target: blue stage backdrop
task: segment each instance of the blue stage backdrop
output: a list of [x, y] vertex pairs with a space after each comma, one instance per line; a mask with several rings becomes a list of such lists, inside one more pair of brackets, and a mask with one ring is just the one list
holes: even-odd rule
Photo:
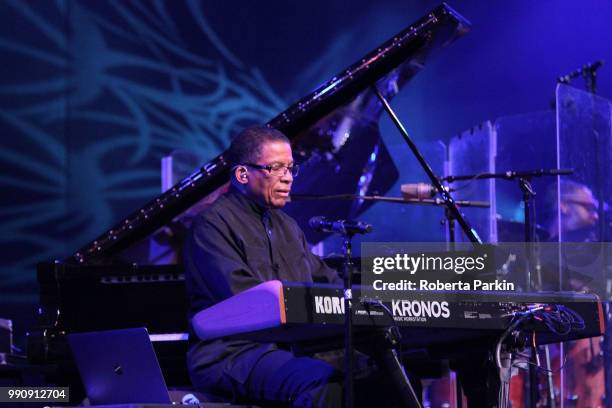
[[[0, 211], [0, 317], [14, 318], [19, 332], [29, 324], [37, 298], [35, 262], [65, 257], [160, 192], [160, 158], [176, 149], [192, 151], [206, 161], [226, 148], [232, 135], [247, 124], [267, 121], [302, 96], [436, 5], [433, 1], [386, 0], [382, 1], [257, 2], [239, 1], [91, 1], [63, 0], [30, 2], [9, 0], [0, 2], [0, 181], [3, 190]], [[611, 2], [601, 0], [520, 2], [455, 1], [452, 6], [474, 23], [472, 32], [436, 55], [392, 103], [417, 142], [448, 141], [451, 136], [487, 119], [550, 108], [557, 76], [600, 58], [612, 64]], [[381, 120], [382, 134], [400, 172], [400, 182], [424, 181], [424, 174], [414, 171], [411, 155], [388, 119]], [[604, 65], [599, 74], [599, 93], [612, 97], [612, 65]], [[429, 239], [417, 233], [438, 220], [424, 219], [421, 225], [411, 225], [405, 238]], [[385, 210], [368, 210], [368, 220], [386, 226]]]

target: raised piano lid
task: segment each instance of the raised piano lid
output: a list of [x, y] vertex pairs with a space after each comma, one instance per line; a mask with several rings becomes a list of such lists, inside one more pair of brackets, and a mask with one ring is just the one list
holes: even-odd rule
[[[309, 180], [320, 186], [325, 179], [328, 187], [338, 194], [338, 185], [348, 186], [349, 192], [364, 191], [376, 191], [381, 195], [392, 186], [398, 176], [397, 171], [384, 156], [385, 150], [379, 139], [378, 124], [381, 108], [372, 91], [371, 86], [375, 84], [388, 99], [396, 94], [401, 86], [419, 71], [432, 51], [448, 44], [469, 30], [469, 22], [444, 3], [326, 82], [270, 121], [268, 125], [284, 132], [291, 140], [296, 160], [313, 169], [334, 168], [333, 162], [346, 151], [345, 157], [361, 156], [341, 166], [356, 169], [341, 180], [336, 172], [325, 176], [314, 171]], [[121, 252], [177, 217], [196, 203], [222, 188], [228, 180], [229, 168], [222, 153], [159, 196], [155, 198], [75, 253], [66, 260], [83, 264], [109, 262], [119, 256]], [[335, 213], [345, 211], [347, 217], [354, 216], [364, 209], [364, 203], [341, 203]], [[309, 190], [310, 184], [297, 178], [294, 184], [294, 193], [326, 193]], [[287, 212], [299, 218], [308, 218], [310, 214], [307, 208], [298, 204]], [[356, 139], [350, 134], [358, 134], [362, 154], [355, 155], [347, 140]], [[334, 215], [310, 204], [310, 211], [318, 211], [318, 215]], [[377, 163], [372, 163], [371, 157], [380, 156]], [[310, 236], [308, 240], [313, 241], [318, 237]], [[325, 203], [328, 210], [331, 204]], [[327, 160], [324, 166], [321, 160]]]

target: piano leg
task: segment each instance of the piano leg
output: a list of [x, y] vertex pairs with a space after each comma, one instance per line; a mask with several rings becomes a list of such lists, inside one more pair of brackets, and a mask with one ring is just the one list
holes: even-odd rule
[[469, 352], [461, 357], [455, 358], [452, 362], [452, 369], [457, 372], [458, 380], [465, 395], [467, 400], [467, 404], [469, 408], [485, 408], [498, 407], [499, 390], [502, 385], [500, 380], [500, 376], [494, 361], [489, 351], [489, 348], [483, 347], [482, 349]]
[[420, 400], [415, 391], [401, 363], [398, 358], [396, 350], [389, 349], [382, 352], [381, 355], [377, 360], [384, 372], [388, 373], [400, 396], [401, 401], [405, 402], [405, 406], [409, 408], [421, 408]]
[[398, 356], [397, 350], [400, 340], [393, 328], [387, 328], [384, 331], [377, 333], [375, 342], [369, 343], [375, 345], [373, 349], [369, 349], [368, 353], [376, 362], [380, 370], [388, 375], [394, 387], [398, 394], [398, 398], [406, 408], [421, 408], [421, 397], [415, 391]]

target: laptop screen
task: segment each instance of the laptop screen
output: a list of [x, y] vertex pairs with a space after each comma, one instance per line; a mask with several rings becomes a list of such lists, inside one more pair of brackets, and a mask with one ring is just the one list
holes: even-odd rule
[[67, 334], [67, 337], [77, 366], [91, 404], [152, 403], [172, 403], [156, 356], [146, 328], [134, 328], [108, 331]]

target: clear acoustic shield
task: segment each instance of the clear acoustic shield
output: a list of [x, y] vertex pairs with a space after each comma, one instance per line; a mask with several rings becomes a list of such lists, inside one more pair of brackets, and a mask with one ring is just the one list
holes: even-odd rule
[[[487, 173], [505, 174], [515, 172], [524, 172], [555, 169], [557, 165], [556, 158], [556, 136], [554, 111], [544, 111], [501, 117], [492, 122], [488, 121], [453, 138], [450, 145], [449, 175], [479, 175]], [[451, 187], [457, 190], [454, 195], [457, 199], [470, 200], [485, 200], [490, 202], [491, 206], [487, 212], [480, 209], [465, 209], [463, 212], [485, 242], [523, 242], [525, 238], [525, 224], [524, 197], [518, 180], [501, 178], [472, 180], [454, 182]], [[528, 180], [533, 192], [528, 203], [533, 209], [530, 215], [531, 221], [535, 225], [533, 241], [548, 241], [550, 235], [548, 231], [552, 216], [547, 209], [550, 205], [547, 198], [552, 184], [556, 183], [556, 177], [531, 177]], [[458, 240], [465, 239], [458, 236]]]
[[[495, 164], [497, 173], [518, 172], [528, 172], [540, 170], [551, 170], [557, 168], [556, 157], [556, 138], [554, 111], [543, 111], [498, 118], [495, 122], [495, 130], [497, 137], [497, 148]], [[499, 180], [496, 186], [497, 220], [498, 242], [522, 242], [526, 240], [525, 221], [524, 196], [519, 180], [515, 179]], [[529, 239], [533, 241], [549, 241], [548, 226], [551, 217], [546, 209], [549, 205], [547, 197], [551, 185], [556, 181], [556, 177], [544, 176], [539, 176], [524, 179], [530, 185], [532, 192], [529, 197], [529, 205], [532, 210], [530, 214], [530, 220], [535, 232]]]
[[[496, 143], [497, 139], [493, 123], [487, 121], [452, 138], [449, 145], [449, 159], [446, 176], [463, 176], [476, 175], [495, 172]], [[497, 242], [495, 190], [496, 186], [496, 179], [478, 180], [473, 179], [450, 183], [454, 200], [483, 201], [491, 203], [489, 208], [475, 208], [465, 207], [460, 210], [470, 225], [484, 242]], [[456, 242], [466, 242], [468, 237], [457, 227], [455, 235]]]
[[[612, 218], [608, 207], [612, 199], [612, 140], [611, 125], [612, 105], [609, 100], [560, 83], [556, 89], [558, 166], [574, 169], [573, 176], [557, 180], [555, 193], [558, 199], [553, 209], [556, 215], [554, 232], [562, 243], [558, 254], [560, 282], [564, 288], [595, 293], [603, 300], [612, 300], [612, 259], [610, 247]], [[612, 348], [610, 308], [608, 303], [605, 321], [606, 333], [602, 338], [594, 338], [569, 345], [567, 349], [568, 374], [564, 380], [566, 395], [592, 395], [601, 400], [604, 395], [612, 395], [612, 383], [609, 379], [612, 372]], [[576, 384], [589, 384], [588, 394], [576, 391]], [[580, 380], [576, 381], [576, 375], [581, 375]], [[588, 367], [586, 371], [580, 371], [582, 367]], [[585, 355], [591, 358], [580, 357]]]
[[[560, 84], [556, 90], [558, 163], [560, 167], [572, 168], [574, 172], [572, 176], [558, 180], [556, 184], [557, 205], [554, 209], [557, 216], [554, 233], [558, 235], [561, 242], [573, 242], [578, 245], [563, 245], [561, 256], [561, 272], [564, 280], [573, 282], [574, 286], [581, 288], [594, 289], [609, 299], [612, 292], [612, 264], [607, 247], [612, 237], [611, 225], [612, 221], [609, 204], [612, 200], [612, 104], [609, 100], [569, 86]], [[600, 245], [584, 245], [584, 243], [603, 243]]]

